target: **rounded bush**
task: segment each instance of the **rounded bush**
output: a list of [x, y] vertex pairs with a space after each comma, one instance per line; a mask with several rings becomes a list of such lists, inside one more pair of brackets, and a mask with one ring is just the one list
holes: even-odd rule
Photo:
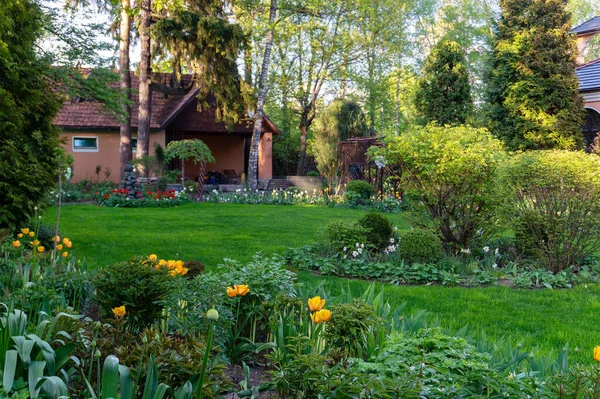
[[191, 279], [203, 273], [205, 269], [205, 266], [201, 261], [197, 260], [189, 260], [185, 262], [184, 267], [188, 269], [187, 273], [185, 275], [186, 278]]
[[390, 239], [393, 233], [393, 227], [391, 222], [386, 217], [379, 213], [375, 212], [371, 212], [362, 217], [357, 223], [368, 231], [366, 236], [367, 242], [378, 248], [383, 248], [390, 244]]
[[367, 203], [370, 199], [374, 192], [372, 187], [368, 182], [361, 180], [351, 180], [346, 186], [346, 190], [345, 195], [347, 200], [360, 203]]
[[105, 316], [112, 317], [111, 310], [116, 307], [126, 306], [126, 318], [128, 327], [132, 330], [143, 330], [160, 318], [163, 307], [155, 303], [166, 298], [169, 291], [169, 282], [173, 277], [169, 276], [167, 268], [162, 267], [156, 268], [157, 263], [140, 258], [134, 258], [127, 261], [117, 263], [101, 269], [95, 282], [96, 290], [96, 300]]
[[356, 223], [341, 221], [332, 221], [327, 226], [327, 235], [329, 243], [334, 250], [339, 252], [343, 250], [344, 247], [354, 247], [357, 243], [362, 244], [366, 243], [368, 230]]
[[397, 251], [399, 257], [409, 264], [416, 263], [435, 263], [439, 261], [443, 254], [443, 249], [441, 240], [436, 234], [430, 231], [421, 229], [415, 229], [402, 234], [398, 244]]

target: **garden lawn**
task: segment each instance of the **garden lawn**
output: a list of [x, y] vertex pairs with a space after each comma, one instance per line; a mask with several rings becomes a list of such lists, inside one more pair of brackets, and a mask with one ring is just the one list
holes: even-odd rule
[[[70, 238], [74, 244], [73, 253], [80, 259], [85, 259], [92, 268], [105, 266], [136, 256], [147, 256], [155, 253], [159, 258], [188, 260], [195, 259], [202, 261], [209, 268], [215, 268], [225, 257], [247, 262], [258, 250], [270, 256], [291, 247], [298, 247], [314, 243], [321, 227], [333, 220], [357, 220], [367, 212], [357, 210], [316, 206], [288, 206], [191, 203], [175, 208], [110, 208], [91, 205], [65, 205], [61, 210], [60, 230], [63, 235]], [[43, 216], [44, 223], [56, 224], [56, 208], [50, 208]], [[391, 215], [390, 219], [401, 229], [407, 229], [407, 225], [399, 215]]]
[[[146, 256], [151, 253], [167, 259], [199, 259], [212, 269], [225, 257], [247, 261], [259, 250], [267, 254], [279, 253], [289, 247], [298, 247], [315, 242], [320, 227], [332, 220], [356, 220], [366, 213], [358, 210], [312, 206], [286, 206], [211, 204], [186, 204], [178, 208], [151, 208], [135, 209], [103, 208], [91, 205], [71, 205], [63, 207], [60, 230], [74, 242], [74, 254], [93, 267], [100, 267], [138, 255]], [[570, 345], [572, 356], [583, 362], [590, 362], [593, 347], [600, 344], [600, 285], [581, 286], [567, 290], [518, 290], [505, 287], [471, 288], [432, 286], [397, 286], [385, 284], [386, 299], [394, 306], [406, 302], [408, 312], [425, 308], [444, 327], [453, 331], [467, 325], [476, 330], [484, 330], [489, 337], [511, 337], [515, 344], [522, 343], [523, 347], [542, 355], [561, 350], [566, 343]], [[364, 291], [369, 283], [358, 280], [348, 280], [302, 272], [299, 279], [308, 287], [314, 287], [323, 281], [329, 293], [337, 294], [348, 285], [356, 296]], [[409, 228], [400, 215], [389, 216], [401, 230]], [[57, 212], [53, 207], [44, 216], [44, 222], [53, 223]], [[577, 354], [572, 350], [576, 347], [581, 351]]]

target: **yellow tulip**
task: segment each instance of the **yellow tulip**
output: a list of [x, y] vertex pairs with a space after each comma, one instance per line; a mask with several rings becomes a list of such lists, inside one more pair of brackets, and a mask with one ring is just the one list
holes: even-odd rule
[[156, 254], [152, 254], [148, 256], [148, 260], [155, 262], [158, 260], [156, 259], [158, 259]]
[[57, 244], [56, 248], [59, 252], [60, 251], [63, 249], [63, 245], [61, 244]]
[[308, 304], [310, 311], [315, 312], [321, 310], [324, 306], [326, 302], [326, 300], [321, 298], [320, 296], [315, 296], [315, 297], [308, 299]]
[[59, 243], [61, 240], [59, 236], [54, 236], [53, 240], [55, 243]]
[[43, 253], [45, 249], [44, 246], [38, 246], [37, 248], [37, 252], [39, 253]]
[[27, 234], [31, 237], [34, 237], [35, 233], [32, 231], [31, 231]]
[[39, 245], [40, 243], [40, 241], [38, 240], [33, 240], [31, 243], [32, 247], [33, 245], [34, 247]]
[[22, 234], [26, 235], [29, 234], [30, 231], [29, 228], [22, 228], [21, 230]]
[[600, 346], [596, 346], [594, 349], [593, 355], [594, 359], [595, 360], [600, 362]]
[[126, 309], [124, 305], [123, 306], [117, 307], [112, 309], [113, 314], [117, 317], [121, 318], [122, 317], [126, 314]]
[[236, 297], [237, 295], [237, 291], [236, 289], [231, 287], [227, 287], [226, 292], [227, 290], [227, 295], [232, 298]]
[[66, 251], [62, 253], [62, 256], [66, 258], [67, 256], [68, 258], [68, 251], [67, 253]]
[[70, 240], [64, 245], [68, 248], [71, 248], [72, 246], [72, 242]]
[[22, 233], [18, 233], [17, 236], [18, 238], [22, 238], [23, 236], [23, 234]]
[[233, 287], [235, 287], [237, 295], [244, 296], [251, 291], [247, 285], [237, 285]]
[[66, 246], [67, 242], [71, 241], [68, 239], [70, 238], [65, 238], [67, 237], [63, 238], [63, 244], [65, 244]]
[[311, 319], [314, 323], [318, 324], [324, 322], [326, 322], [330, 320], [332, 314], [330, 310], [324, 309], [320, 310], [310, 314]]
[[15, 248], [19, 248], [21, 245], [20, 241], [18, 240], [16, 240], [12, 242], [13, 247]]

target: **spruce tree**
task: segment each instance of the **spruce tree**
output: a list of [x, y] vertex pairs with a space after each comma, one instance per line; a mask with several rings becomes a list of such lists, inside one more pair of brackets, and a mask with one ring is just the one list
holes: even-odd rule
[[419, 81], [415, 102], [416, 108], [419, 114], [419, 121], [423, 124], [434, 122], [440, 125], [460, 125], [466, 122], [473, 108], [469, 78], [464, 51], [458, 43], [443, 38], [432, 50], [425, 63], [422, 77]]
[[48, 197], [50, 190], [54, 188], [58, 165], [57, 156], [60, 150], [59, 132], [52, 124], [53, 118], [58, 111], [60, 104], [54, 90], [49, 86], [48, 71], [51, 69], [47, 60], [35, 53], [36, 42], [42, 35], [44, 13], [36, 2], [29, 0], [9, 0], [3, 2], [0, 14], [0, 189], [2, 193], [0, 197], [0, 228], [26, 227], [24, 223], [33, 215], [36, 206], [41, 206]]
[[490, 130], [505, 141], [510, 149], [574, 149], [583, 147], [583, 136], [581, 129], [584, 117], [582, 101], [578, 93], [578, 83], [575, 73], [576, 47], [570, 32], [570, 15], [566, 10], [567, 0], [500, 0], [502, 14], [497, 26], [490, 62], [487, 93], [487, 114]]

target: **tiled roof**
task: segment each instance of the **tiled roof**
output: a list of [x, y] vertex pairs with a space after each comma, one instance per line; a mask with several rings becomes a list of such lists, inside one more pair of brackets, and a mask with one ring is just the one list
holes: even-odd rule
[[591, 19], [571, 29], [570, 33], [581, 34], [597, 32], [600, 32], [600, 16], [596, 16]]
[[578, 66], [576, 70], [576, 74], [579, 81], [579, 88], [580, 92], [587, 92], [591, 91], [600, 90], [600, 58], [582, 65]]
[[[117, 118], [106, 111], [101, 103], [81, 101], [83, 102], [65, 102], [54, 121], [55, 125], [65, 128], [119, 128], [119, 122]], [[150, 125], [151, 129], [159, 129], [164, 128], [164, 124], [169, 120], [184, 106], [193, 98], [197, 91], [191, 90], [187, 95], [168, 95], [154, 91], [152, 92], [151, 109], [151, 118]], [[139, 86], [139, 78], [131, 71], [131, 84], [134, 91], [132, 97], [131, 124], [135, 129], [138, 125], [138, 114], [139, 98], [136, 93]], [[191, 75], [184, 75], [182, 78], [182, 85], [187, 85], [191, 79]], [[164, 74], [161, 78], [166, 78], [170, 75]]]

